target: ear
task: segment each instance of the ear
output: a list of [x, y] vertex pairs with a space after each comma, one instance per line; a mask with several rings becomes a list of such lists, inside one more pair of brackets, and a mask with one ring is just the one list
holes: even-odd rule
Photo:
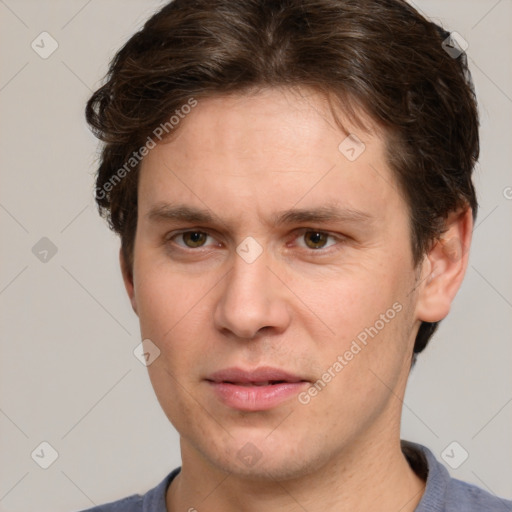
[[120, 249], [119, 254], [120, 265], [125, 288], [129, 297], [132, 307], [133, 311], [138, 315], [137, 306], [135, 296], [133, 274], [132, 269], [128, 268], [128, 264], [125, 260], [122, 249]]
[[473, 224], [472, 211], [469, 207], [462, 211], [453, 212], [447, 219], [445, 224], [446, 230], [433, 246], [422, 262], [422, 268], [420, 280], [418, 300], [416, 306], [416, 315], [418, 320], [434, 323], [446, 317], [450, 310], [451, 304], [462, 283], [467, 268], [472, 234]]

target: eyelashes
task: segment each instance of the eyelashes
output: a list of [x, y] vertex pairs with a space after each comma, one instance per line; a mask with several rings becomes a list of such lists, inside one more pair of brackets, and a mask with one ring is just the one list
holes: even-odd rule
[[[296, 247], [303, 251], [313, 253], [323, 251], [331, 247], [342, 244], [346, 239], [343, 235], [331, 233], [332, 232], [311, 228], [302, 228], [295, 231], [287, 237], [285, 244], [287, 251]], [[207, 231], [199, 229], [192, 229], [178, 232], [172, 232], [165, 237], [165, 241], [167, 245], [177, 250], [181, 250], [193, 253], [206, 249], [222, 248], [224, 244]]]

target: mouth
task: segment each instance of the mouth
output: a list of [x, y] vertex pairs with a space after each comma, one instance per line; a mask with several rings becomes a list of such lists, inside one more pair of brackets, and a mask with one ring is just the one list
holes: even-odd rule
[[248, 387], [255, 386], [265, 386], [282, 384], [287, 383], [291, 383], [291, 381], [281, 380], [274, 380], [270, 381], [253, 381], [247, 382], [225, 381], [220, 381], [227, 384], [231, 384], [235, 385]]
[[224, 383], [242, 386], [265, 386], [289, 383], [310, 382], [307, 380], [297, 375], [277, 368], [267, 367], [262, 367], [252, 370], [245, 370], [233, 367], [215, 372], [207, 377], [206, 380], [215, 383]]
[[231, 408], [243, 411], [262, 411], [276, 407], [298, 393], [312, 382], [302, 377], [276, 368], [266, 367], [261, 367], [254, 370], [244, 370], [237, 368], [230, 368], [213, 373], [205, 379], [216, 396], [223, 404]]

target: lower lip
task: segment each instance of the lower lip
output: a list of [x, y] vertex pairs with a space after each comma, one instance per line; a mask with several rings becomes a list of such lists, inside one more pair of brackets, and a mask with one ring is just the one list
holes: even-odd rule
[[207, 381], [219, 399], [227, 406], [236, 409], [244, 411], [258, 411], [267, 410], [275, 407], [298, 393], [309, 384], [308, 382], [286, 383], [261, 386], [246, 386], [221, 382], [217, 382]]

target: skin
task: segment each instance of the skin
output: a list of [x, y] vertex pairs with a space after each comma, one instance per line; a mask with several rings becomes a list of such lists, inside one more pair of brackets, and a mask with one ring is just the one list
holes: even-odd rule
[[[384, 136], [370, 120], [368, 132], [354, 126], [338, 112], [345, 128], [363, 141], [367, 149], [352, 163], [337, 148], [346, 135], [336, 123], [324, 97], [308, 90], [268, 89], [260, 92], [203, 99], [181, 123], [175, 137], [151, 150], [142, 163], [138, 196], [139, 207], [132, 273], [120, 256], [126, 289], [140, 321], [142, 339], [151, 339], [162, 353], [148, 368], [151, 381], [163, 410], [181, 436], [182, 470], [167, 491], [167, 510], [230, 511], [323, 511], [414, 510], [421, 498], [425, 483], [411, 470], [399, 447], [400, 416], [415, 337], [421, 321], [438, 321], [445, 317], [464, 276], [468, 254], [453, 257], [453, 242], [470, 246], [472, 223], [470, 210], [453, 213], [448, 219], [442, 241], [436, 243], [417, 268], [413, 264], [407, 206], [386, 163]], [[314, 383], [349, 349], [354, 338], [398, 302], [402, 308], [307, 405], [294, 396], [269, 411], [238, 411], [221, 403], [204, 379], [212, 372], [234, 366], [251, 369], [263, 366], [279, 367]], [[360, 212], [359, 217], [274, 224], [272, 219], [284, 210], [313, 209], [324, 206]], [[166, 205], [185, 206], [209, 211], [214, 220], [205, 223], [149, 215]], [[254, 237], [264, 252], [250, 264], [238, 255], [235, 248], [248, 236]], [[247, 466], [237, 454], [249, 442], [261, 457], [256, 463]], [[182, 232], [187, 230], [208, 234], [196, 248]], [[326, 233], [319, 240], [306, 231]]]

